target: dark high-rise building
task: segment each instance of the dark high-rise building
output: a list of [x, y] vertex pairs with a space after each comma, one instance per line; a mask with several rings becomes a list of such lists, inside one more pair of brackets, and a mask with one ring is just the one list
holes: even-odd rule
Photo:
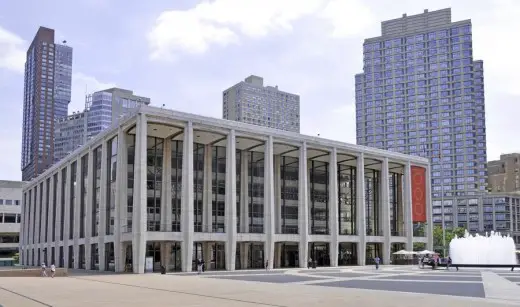
[[364, 72], [355, 76], [357, 144], [431, 158], [431, 180], [433, 204], [433, 222], [448, 227], [463, 227], [473, 231], [480, 231], [478, 212], [479, 208], [476, 196], [468, 201], [458, 197], [475, 196], [486, 191], [486, 141], [483, 61], [474, 59], [473, 54], [471, 19], [452, 22], [450, 8], [411, 16], [407, 16], [382, 22], [382, 36], [365, 39], [363, 46]]
[[40, 174], [53, 163], [54, 153], [54, 123], [56, 119], [67, 116], [68, 106], [71, 95], [72, 47], [64, 45], [55, 44], [54, 29], [40, 27], [27, 52], [25, 67], [24, 87], [23, 122], [21, 167], [23, 181], [28, 181]]

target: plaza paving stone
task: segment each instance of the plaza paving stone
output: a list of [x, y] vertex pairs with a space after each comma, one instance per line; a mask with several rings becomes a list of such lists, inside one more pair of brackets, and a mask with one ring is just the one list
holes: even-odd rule
[[[375, 274], [373, 267], [357, 267], [314, 271], [319, 274], [328, 274], [332, 276], [317, 276], [303, 269], [264, 271], [206, 272], [202, 275], [169, 274], [165, 275], [155, 274], [75, 274], [73, 271], [71, 277], [52, 278], [32, 277], [0, 278], [0, 305], [18, 307], [48, 306], [59, 307], [94, 306], [126, 307], [141, 306], [207, 306], [216, 307], [259, 306], [294, 307], [307, 306], [312, 307], [331, 306], [426, 307], [442, 306], [457, 307], [483, 307], [516, 306], [520, 304], [516, 283], [510, 281], [505, 277], [517, 277], [513, 275], [504, 277], [503, 271], [484, 271], [474, 270], [466, 272], [444, 272], [421, 270], [416, 267], [399, 267], [384, 267]], [[482, 275], [482, 282], [463, 281], [457, 278], [474, 278]], [[400, 279], [396, 281], [401, 276], [412, 276], [415, 280]]]

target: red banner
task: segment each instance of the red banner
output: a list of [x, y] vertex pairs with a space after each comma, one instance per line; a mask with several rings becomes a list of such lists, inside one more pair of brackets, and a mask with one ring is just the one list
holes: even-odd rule
[[412, 202], [412, 218], [413, 222], [426, 222], [426, 169], [421, 167], [411, 166], [411, 174]]

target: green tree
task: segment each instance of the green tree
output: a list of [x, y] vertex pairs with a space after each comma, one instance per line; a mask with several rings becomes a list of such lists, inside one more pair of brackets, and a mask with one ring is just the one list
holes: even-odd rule
[[446, 245], [444, 247], [443, 240], [443, 228], [440, 226], [433, 226], [433, 240], [434, 250], [439, 253], [444, 257], [448, 255], [444, 255], [444, 250], [446, 250], [446, 253], [449, 253], [449, 244], [455, 236], [459, 237], [463, 237], [465, 232], [464, 228], [460, 227], [452, 229], [444, 229], [445, 235], [445, 241]]
[[19, 253], [15, 253], [12, 258], [13, 258], [15, 264], [18, 264], [19, 262]]

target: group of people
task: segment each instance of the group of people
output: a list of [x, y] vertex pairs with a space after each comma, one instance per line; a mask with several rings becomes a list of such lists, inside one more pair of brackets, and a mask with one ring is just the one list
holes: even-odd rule
[[[46, 263], [42, 263], [41, 265], [42, 271], [42, 277], [48, 277], [47, 272], [47, 268], [45, 264]], [[50, 268], [51, 274], [52, 279], [54, 277], [56, 272], [56, 268], [54, 264], [51, 264]]]
[[427, 255], [421, 258], [420, 259], [420, 264], [423, 269], [425, 264], [432, 266], [432, 269], [436, 269], [441, 262], [445, 263], [446, 265], [446, 269], [449, 270], [452, 263], [452, 260], [450, 256], [449, 256], [443, 260], [440, 258], [438, 254], [434, 254], [431, 258]]

